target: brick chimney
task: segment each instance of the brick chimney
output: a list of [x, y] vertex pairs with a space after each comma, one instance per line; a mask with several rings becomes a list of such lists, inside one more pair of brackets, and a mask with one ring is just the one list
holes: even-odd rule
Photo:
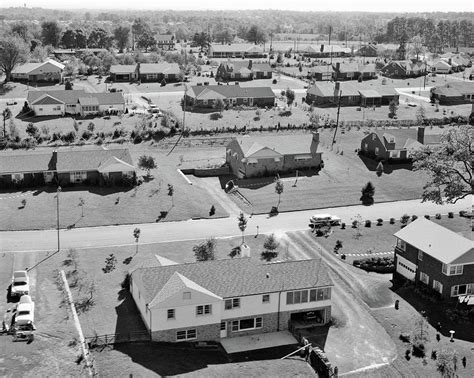
[[337, 62], [336, 65], [336, 71], [339, 72], [340, 70], [340, 62]]
[[424, 144], [425, 127], [419, 126], [417, 132], [417, 141], [422, 144]]
[[252, 60], [249, 60], [248, 69], [251, 70], [252, 70]]
[[315, 143], [319, 144], [319, 132], [312, 132], [312, 138]]
[[137, 71], [137, 75], [140, 76], [140, 62], [137, 63], [137, 68], [136, 69]]
[[335, 83], [334, 92], [334, 101], [338, 101], [337, 100], [339, 96], [340, 88], [340, 83], [338, 82]]

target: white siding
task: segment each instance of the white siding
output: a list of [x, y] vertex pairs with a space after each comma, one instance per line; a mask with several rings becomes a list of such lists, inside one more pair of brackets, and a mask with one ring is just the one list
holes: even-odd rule
[[63, 115], [65, 106], [61, 104], [57, 105], [57, 104], [54, 105], [33, 105], [32, 107], [34, 111], [37, 116], [62, 115]]
[[397, 262], [396, 271], [408, 279], [414, 281], [415, 279], [416, 274], [417, 266], [408, 260], [404, 258], [397, 254]]

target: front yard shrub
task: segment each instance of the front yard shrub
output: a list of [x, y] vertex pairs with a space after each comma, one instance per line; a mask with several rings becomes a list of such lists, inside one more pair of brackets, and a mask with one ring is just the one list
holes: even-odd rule
[[377, 226], [382, 226], [383, 222], [383, 219], [382, 218], [378, 218], [377, 221]]
[[273, 79], [272, 83], [275, 84], [277, 84], [277, 79]]
[[364, 270], [369, 271], [381, 273], [393, 273], [395, 270], [394, 261], [394, 257], [373, 257], [360, 260], [354, 260], [353, 263], [354, 266]]
[[288, 117], [292, 115], [292, 112], [289, 110], [286, 110], [279, 112], [279, 116], [282, 117]]
[[412, 345], [412, 352], [413, 356], [421, 358], [425, 357], [425, 345], [423, 341], [421, 340], [415, 339]]
[[341, 225], [341, 229], [345, 229], [346, 227], [346, 223], [342, 222]]
[[426, 215], [423, 217], [429, 220], [430, 219], [430, 215]]
[[357, 228], [359, 223], [357, 220], [354, 220], [352, 223], [352, 228]]
[[448, 212], [448, 218], [454, 218], [454, 213], [452, 212]]
[[441, 220], [441, 214], [439, 213], [438, 212], [435, 216], [435, 218], [439, 220], [440, 218]]
[[407, 214], [405, 214], [400, 218], [400, 222], [403, 224], [409, 223], [408, 222], [410, 218], [411, 217]]
[[459, 216], [464, 217], [466, 217], [468, 213], [466, 212], [468, 211], [462, 210], [460, 211], [459, 212]]
[[412, 221], [414, 221], [419, 218], [418, 217], [417, 215], [412, 215], [411, 220]]
[[210, 114], [210, 119], [213, 120], [217, 120], [221, 118], [222, 118], [222, 114], [215, 112], [217, 113], [214, 113]]
[[391, 224], [395, 224], [395, 218], [390, 218], [389, 223]]
[[365, 223], [365, 227], [371, 227], [371, 220], [366, 220]]

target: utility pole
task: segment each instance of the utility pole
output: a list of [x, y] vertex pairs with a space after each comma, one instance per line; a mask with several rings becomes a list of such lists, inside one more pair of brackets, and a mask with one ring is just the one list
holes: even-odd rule
[[[332, 145], [334, 145], [336, 141], [336, 135], [338, 127], [339, 121], [340, 109], [341, 103], [342, 91], [341, 89], [339, 93], [338, 104], [337, 117], [336, 122], [336, 126], [332, 142]], [[331, 149], [332, 151], [332, 146]]]
[[57, 196], [56, 194], [57, 202], [57, 237], [58, 251], [60, 251], [60, 227], [59, 208], [59, 195], [61, 191], [61, 187], [59, 186], [58, 186], [57, 191]]

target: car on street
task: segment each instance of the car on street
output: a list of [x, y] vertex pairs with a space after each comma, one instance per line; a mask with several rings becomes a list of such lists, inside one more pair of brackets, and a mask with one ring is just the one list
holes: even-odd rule
[[333, 215], [327, 214], [316, 214], [310, 217], [310, 225], [313, 227], [317, 225], [321, 225], [328, 224], [332, 226], [341, 224], [341, 218], [338, 217]]
[[29, 282], [29, 278], [28, 274], [26, 270], [20, 270], [14, 272], [12, 277], [11, 286], [11, 296], [14, 297], [20, 297], [23, 295], [28, 295], [30, 291]]
[[150, 104], [148, 108], [148, 112], [154, 114], [158, 115], [156, 116], [161, 116], [163, 115], [161, 111], [158, 106], [154, 104]]
[[23, 295], [20, 299], [19, 303], [17, 304], [15, 320], [14, 324], [17, 326], [34, 325], [34, 309], [35, 305], [30, 296], [28, 295]]

